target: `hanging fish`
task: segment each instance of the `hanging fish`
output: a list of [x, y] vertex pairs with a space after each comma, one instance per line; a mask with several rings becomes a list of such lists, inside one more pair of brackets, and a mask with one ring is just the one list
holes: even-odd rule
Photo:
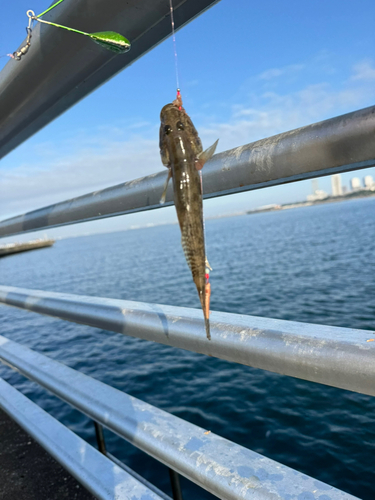
[[160, 151], [162, 162], [168, 169], [168, 175], [161, 200], [164, 204], [169, 178], [173, 178], [174, 201], [181, 232], [181, 240], [186, 260], [191, 271], [193, 279], [197, 289], [204, 315], [207, 339], [211, 340], [209, 318], [210, 290], [209, 275], [210, 267], [207, 260], [205, 248], [202, 191], [200, 172], [203, 166], [214, 154], [218, 140], [209, 148], [203, 152], [202, 144], [194, 125], [182, 106], [181, 96], [178, 89], [176, 101], [166, 105], [162, 108], [160, 117], [161, 121], [160, 132]]

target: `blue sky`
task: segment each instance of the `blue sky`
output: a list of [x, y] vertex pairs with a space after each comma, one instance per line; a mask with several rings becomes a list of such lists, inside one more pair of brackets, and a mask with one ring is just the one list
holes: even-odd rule
[[[180, 82], [185, 107], [201, 135], [204, 147], [209, 147], [218, 137], [220, 151], [375, 104], [375, 37], [374, 33], [375, 5], [374, 0], [332, 0], [326, 1], [266, 0], [262, 2], [223, 0], [176, 33]], [[176, 88], [172, 42], [169, 38], [46, 127], [0, 161], [0, 209], [1, 219], [72, 197], [162, 170], [158, 146], [159, 113], [162, 106], [174, 98]], [[296, 183], [205, 201], [205, 216], [241, 211], [270, 203], [282, 203], [303, 200], [311, 191], [311, 181]], [[24, 38], [27, 8], [41, 13], [50, 4], [47, 0], [20, 0], [2, 5], [0, 55], [15, 51]], [[50, 230], [54, 236], [124, 229], [131, 226], [176, 221], [175, 211], [172, 207], [154, 211]], [[354, 176], [375, 175], [375, 168], [342, 175], [344, 186]], [[330, 192], [329, 177], [319, 179], [319, 187]], [[3, 56], [0, 60], [0, 69], [9, 60]]]

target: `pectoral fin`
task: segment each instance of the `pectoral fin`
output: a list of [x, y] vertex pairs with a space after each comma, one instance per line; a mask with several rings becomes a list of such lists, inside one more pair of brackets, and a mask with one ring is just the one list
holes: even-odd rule
[[172, 170], [169, 166], [168, 173], [168, 175], [166, 181], [164, 185], [164, 189], [160, 200], [160, 204], [164, 204], [165, 202], [168, 185], [169, 181], [172, 176]]
[[196, 161], [195, 165], [197, 170], [201, 170], [206, 162], [214, 155], [218, 142], [219, 138], [214, 144], [204, 151], [200, 153], [199, 154]]
[[161, 124], [159, 134], [159, 143], [161, 159], [164, 166], [168, 167], [170, 163], [169, 153], [166, 142], [166, 138], [163, 124]]

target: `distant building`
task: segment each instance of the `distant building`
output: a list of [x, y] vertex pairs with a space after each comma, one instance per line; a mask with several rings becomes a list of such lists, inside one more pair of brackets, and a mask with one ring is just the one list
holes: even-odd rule
[[355, 177], [350, 180], [351, 189], [354, 191], [355, 190], [361, 189], [361, 182], [359, 178], [357, 177]]
[[281, 205], [277, 204], [268, 204], [270, 205], [265, 205], [248, 211], [245, 213], [250, 214], [251, 214], [255, 213], [273, 211], [275, 210], [279, 210], [283, 207]]
[[374, 181], [372, 176], [370, 175], [368, 175], [363, 178], [364, 183], [364, 187], [366, 188], [370, 188], [374, 185]]
[[328, 195], [325, 191], [321, 190], [317, 189], [319, 190], [315, 190], [314, 194], [308, 195], [307, 197], [307, 201], [314, 201], [326, 199], [328, 196]]
[[311, 202], [313, 201], [322, 200], [328, 197], [328, 194], [324, 191], [319, 189], [318, 179], [316, 178], [312, 180], [312, 193], [311, 195], [307, 195], [307, 201]]
[[341, 175], [339, 174], [335, 174], [331, 176], [332, 194], [332, 196], [338, 196], [342, 195]]
[[319, 186], [318, 179], [316, 178], [314, 179], [312, 179], [312, 193], [314, 194], [319, 190]]

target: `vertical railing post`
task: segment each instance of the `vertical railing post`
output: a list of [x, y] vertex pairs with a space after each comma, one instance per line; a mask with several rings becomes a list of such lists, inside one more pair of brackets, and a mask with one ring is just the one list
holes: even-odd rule
[[172, 490], [173, 500], [183, 500], [182, 492], [180, 483], [179, 474], [172, 469], [169, 468], [169, 472]]
[[95, 430], [98, 448], [101, 453], [105, 455], [107, 454], [106, 449], [104, 436], [103, 432], [103, 428], [100, 424], [95, 421], [94, 422]]

